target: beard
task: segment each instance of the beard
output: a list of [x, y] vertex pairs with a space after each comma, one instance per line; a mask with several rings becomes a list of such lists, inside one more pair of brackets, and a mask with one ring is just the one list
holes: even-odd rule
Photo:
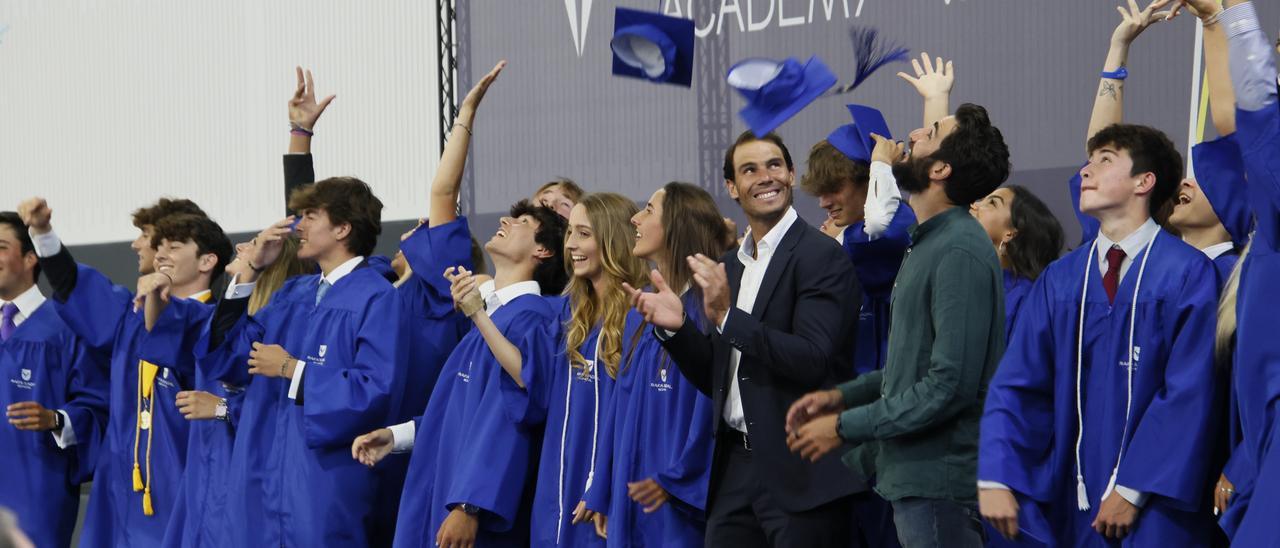
[[929, 176], [929, 170], [934, 161], [930, 156], [919, 158], [912, 157], [892, 165], [892, 171], [895, 177], [897, 184], [902, 191], [909, 194], [916, 194], [924, 192], [928, 187], [930, 181]]

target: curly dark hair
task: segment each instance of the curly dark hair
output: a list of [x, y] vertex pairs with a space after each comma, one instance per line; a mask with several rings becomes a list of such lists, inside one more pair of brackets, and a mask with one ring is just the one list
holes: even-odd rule
[[1098, 149], [1109, 146], [1128, 153], [1132, 161], [1131, 177], [1150, 172], [1155, 176], [1156, 182], [1150, 194], [1148, 206], [1149, 213], [1154, 217], [1160, 217], [1160, 211], [1175, 195], [1183, 174], [1183, 159], [1174, 144], [1162, 131], [1146, 126], [1131, 124], [1114, 124], [1103, 129], [1090, 138], [1087, 144], [1088, 151], [1091, 155]]
[[1010, 223], [1016, 234], [1005, 246], [1011, 269], [1015, 274], [1035, 281], [1047, 265], [1057, 259], [1062, 249], [1064, 239], [1063, 230], [1059, 222], [1044, 202], [1026, 188], [1018, 185], [1006, 186], [1014, 195], [1010, 208]]
[[174, 242], [194, 242], [197, 247], [197, 257], [213, 253], [217, 258], [217, 262], [211, 273], [211, 280], [216, 280], [220, 277], [232, 258], [233, 252], [232, 244], [219, 224], [204, 215], [188, 214], [177, 214], [163, 217], [156, 223], [151, 242], [152, 248], [158, 248], [163, 240]]
[[991, 193], [1007, 179], [1011, 170], [1008, 148], [999, 129], [993, 126], [985, 108], [976, 104], [965, 103], [958, 108], [954, 115], [956, 122], [956, 129], [942, 140], [937, 151], [930, 155], [932, 159], [947, 163], [952, 169], [944, 188], [946, 195], [953, 204], [967, 205]]
[[373, 193], [368, 184], [354, 177], [334, 177], [296, 189], [289, 199], [289, 209], [300, 213], [306, 210], [325, 210], [332, 225], [350, 224], [352, 230], [345, 242], [348, 251], [358, 256], [369, 256], [374, 251], [381, 228], [381, 213], [384, 205]]
[[202, 216], [208, 216], [197, 204], [190, 200], [170, 198], [165, 197], [158, 200], [155, 204], [137, 209], [132, 214], [133, 225], [140, 230], [149, 225], [154, 226], [162, 219], [170, 215], [183, 214], [190, 214]]
[[539, 224], [535, 232], [535, 242], [550, 252], [552, 256], [542, 259], [534, 269], [533, 278], [539, 284], [542, 295], [553, 295], [562, 293], [570, 275], [565, 268], [563, 258], [565, 233], [567, 229], [567, 220], [557, 214], [553, 209], [539, 205], [535, 205], [527, 198], [511, 206], [509, 213], [511, 217], [516, 218], [526, 215], [532, 216]]

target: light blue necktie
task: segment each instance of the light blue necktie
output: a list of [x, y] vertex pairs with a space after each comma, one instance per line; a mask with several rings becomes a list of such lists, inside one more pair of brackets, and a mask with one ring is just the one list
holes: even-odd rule
[[327, 280], [322, 280], [318, 288], [316, 293], [315, 304], [317, 305], [332, 286]]

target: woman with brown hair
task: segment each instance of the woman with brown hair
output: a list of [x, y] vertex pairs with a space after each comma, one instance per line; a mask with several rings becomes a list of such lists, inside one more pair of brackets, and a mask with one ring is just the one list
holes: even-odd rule
[[[607, 432], [607, 462], [612, 464], [612, 472], [593, 483], [587, 497], [587, 508], [608, 516], [607, 523], [609, 546], [701, 546], [703, 542], [704, 514], [712, 458], [714, 414], [712, 401], [686, 380], [654, 336], [649, 324], [637, 331], [638, 340], [626, 358], [615, 389], [611, 424]], [[711, 196], [705, 190], [687, 183], [673, 182], [656, 191], [643, 209], [631, 219], [636, 231], [634, 254], [658, 267], [652, 275], [655, 284], [669, 285], [679, 293], [696, 326], [705, 331], [709, 323], [700, 315], [702, 296], [686, 257], [698, 254], [718, 258], [733, 241]]]

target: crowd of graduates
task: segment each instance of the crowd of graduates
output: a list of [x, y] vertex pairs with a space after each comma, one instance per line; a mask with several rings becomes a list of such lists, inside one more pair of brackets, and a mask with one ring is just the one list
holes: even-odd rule
[[[1072, 244], [1047, 205], [1026, 187], [1009, 184], [1009, 147], [982, 105], [949, 106], [956, 67], [925, 53], [902, 78], [924, 99], [923, 124], [898, 141], [877, 109], [850, 104], [851, 120], [811, 147], [801, 175], [776, 127], [788, 117], [769, 95], [803, 88], [814, 71], [779, 64], [756, 86], [756, 66], [728, 77], [758, 111], [724, 157], [724, 186], [749, 223], [741, 234], [702, 186], [683, 182], [656, 183], [645, 204], [559, 178], [512, 204], [493, 235], [478, 239], [457, 207], [472, 134], [501, 124], [476, 116], [506, 64], [496, 64], [461, 101], [434, 178], [424, 191], [425, 214], [390, 258], [374, 255], [383, 207], [370, 185], [354, 177], [316, 178], [310, 147], [333, 96], [318, 98], [311, 73], [298, 68], [284, 168], [288, 215], [234, 246], [210, 213], [188, 199], [166, 197], [133, 211], [138, 283], [124, 288], [73, 256], [57, 237], [53, 204], [66, 216], [87, 205], [30, 198], [0, 216], [0, 387], [8, 424], [0, 429], [0, 545], [68, 546], [76, 526], [81, 484], [91, 482], [81, 546], [1161, 546], [1280, 546], [1280, 451], [1274, 447], [1280, 391], [1280, 342], [1267, 316], [1280, 305], [1280, 254], [1280, 87], [1272, 50], [1249, 1], [1127, 1], [1110, 41], [1084, 141], [1087, 160], [1060, 192], [1070, 193], [1084, 235]], [[1164, 132], [1123, 120], [1128, 48], [1152, 25], [1183, 13], [1200, 18], [1211, 119], [1219, 137], [1192, 146], [1192, 173]], [[664, 60], [635, 44], [663, 30], [658, 24], [631, 33], [617, 55], [656, 82]], [[792, 208], [796, 199], [815, 199], [828, 218], [810, 225]]]

